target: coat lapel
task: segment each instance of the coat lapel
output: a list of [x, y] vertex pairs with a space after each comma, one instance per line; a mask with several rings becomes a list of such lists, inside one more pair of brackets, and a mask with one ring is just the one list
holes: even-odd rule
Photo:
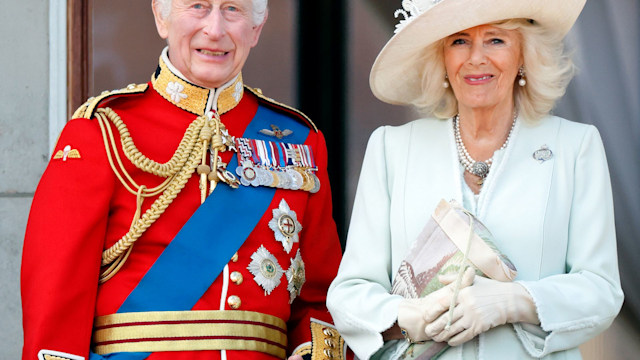
[[414, 122], [408, 137], [409, 141], [407, 160], [406, 178], [404, 180], [405, 192], [403, 197], [404, 205], [406, 237], [409, 245], [415, 240], [425, 225], [438, 203], [442, 199], [449, 200], [454, 199], [461, 201], [460, 175], [456, 156], [451, 119], [446, 120], [427, 119]]

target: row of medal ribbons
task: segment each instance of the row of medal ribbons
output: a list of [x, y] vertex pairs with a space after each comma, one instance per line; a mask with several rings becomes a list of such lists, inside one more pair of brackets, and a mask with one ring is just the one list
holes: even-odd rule
[[316, 175], [317, 167], [310, 147], [306, 145], [275, 142], [244, 138], [235, 138], [235, 143], [237, 150], [240, 165], [236, 168], [236, 173], [240, 178], [240, 183], [245, 186], [265, 186], [286, 189], [307, 191], [314, 193], [320, 190], [320, 181]]

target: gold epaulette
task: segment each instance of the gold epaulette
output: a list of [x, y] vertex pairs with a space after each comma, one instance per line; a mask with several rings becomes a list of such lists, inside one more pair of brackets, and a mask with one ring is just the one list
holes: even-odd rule
[[72, 118], [91, 118], [99, 103], [108, 98], [114, 96], [141, 93], [145, 92], [148, 88], [148, 84], [131, 84], [124, 88], [116, 90], [110, 91], [103, 91], [100, 95], [90, 98], [74, 112]]
[[307, 123], [307, 125], [311, 128], [316, 132], [319, 132], [316, 126], [310, 118], [300, 111], [294, 108], [284, 104], [278, 102], [271, 98], [267, 97], [263, 94], [261, 89], [256, 88], [252, 88], [246, 85], [244, 87], [259, 98], [272, 105], [286, 112], [297, 115], [302, 120]]

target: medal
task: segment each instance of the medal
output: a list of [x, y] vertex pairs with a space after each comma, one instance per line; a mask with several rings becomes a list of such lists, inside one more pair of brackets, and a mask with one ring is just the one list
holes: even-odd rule
[[290, 299], [289, 303], [292, 303], [296, 297], [300, 294], [302, 286], [303, 286], [306, 280], [305, 271], [305, 266], [300, 253], [299, 248], [294, 259], [290, 259], [291, 263], [290, 267], [286, 272], [286, 276], [288, 283], [287, 289], [290, 294]]
[[291, 179], [291, 187], [289, 187], [293, 190], [297, 190], [300, 189], [303, 184], [303, 178], [301, 174], [293, 169], [287, 169], [286, 172]]
[[251, 256], [252, 261], [247, 268], [254, 277], [255, 282], [264, 289], [265, 295], [269, 295], [280, 283], [280, 279], [284, 273], [275, 256], [270, 253], [262, 244], [259, 249], [253, 254]]
[[292, 210], [284, 199], [282, 199], [278, 208], [272, 210], [273, 218], [269, 221], [268, 225], [274, 232], [276, 240], [282, 243], [284, 249], [288, 254], [291, 250], [294, 242], [299, 242], [299, 238], [298, 234], [302, 229], [302, 225], [298, 222], [296, 213]]
[[234, 147], [237, 151], [240, 165], [236, 169], [236, 173], [239, 177], [239, 183], [245, 186], [266, 186], [292, 190], [319, 191], [319, 181], [313, 173], [317, 170], [311, 149], [308, 145], [266, 141], [254, 139], [240, 138], [233, 138]]

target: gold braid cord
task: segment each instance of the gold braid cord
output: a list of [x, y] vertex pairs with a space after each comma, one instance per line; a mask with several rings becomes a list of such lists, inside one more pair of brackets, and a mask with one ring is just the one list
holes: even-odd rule
[[[113, 245], [102, 253], [102, 266], [105, 267], [101, 273], [100, 282], [104, 283], [115, 275], [125, 263], [135, 242], [160, 216], [178, 195], [197, 168], [199, 174], [206, 177], [210, 172], [210, 168], [206, 163], [206, 156], [209, 144], [221, 146], [213, 146], [217, 158], [218, 150], [224, 151], [220, 134], [221, 123], [218, 116], [199, 116], [188, 127], [177, 149], [170, 160], [162, 165], [144, 156], [136, 147], [125, 124], [118, 115], [110, 108], [100, 108], [95, 114], [101, 129], [107, 156], [111, 167], [117, 177], [126, 189], [136, 197], [136, 212], [128, 232]], [[114, 136], [109, 121], [113, 123], [120, 135], [121, 143], [124, 154], [131, 163], [142, 171], [166, 178], [160, 185], [150, 189], [136, 183], [126, 170], [118, 153]], [[145, 213], [141, 215], [142, 204], [145, 198], [156, 196], [162, 193]], [[205, 182], [204, 189], [201, 181], [202, 203], [206, 197], [207, 191]], [[216, 179], [210, 177], [213, 188]]]

